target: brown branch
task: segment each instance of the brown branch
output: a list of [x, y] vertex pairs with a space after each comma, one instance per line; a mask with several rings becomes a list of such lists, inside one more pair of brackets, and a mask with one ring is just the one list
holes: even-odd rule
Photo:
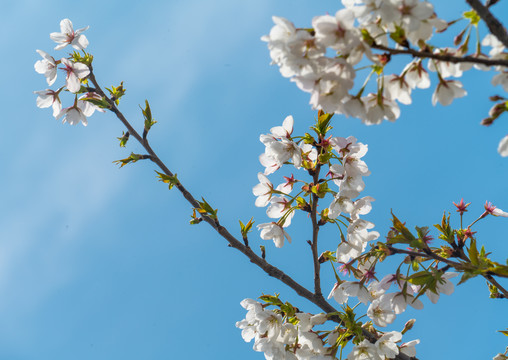
[[[314, 284], [315, 292], [316, 296], [322, 297], [321, 283], [320, 276], [320, 266], [318, 250], [318, 239], [319, 227], [317, 219], [317, 210], [319, 197], [314, 193], [312, 193], [311, 219], [312, 225], [312, 241], [311, 246], [313, 259], [314, 269]], [[317, 165], [315, 171], [313, 175], [313, 183], [317, 186], [318, 182], [320, 169], [320, 165]]]
[[499, 290], [501, 291], [506, 299], [508, 299], [508, 291], [501, 286], [492, 276], [493, 275], [483, 275], [484, 278], [492, 284]]
[[465, 0], [478, 14], [483, 20], [486, 24], [492, 34], [507, 48], [508, 48], [508, 34], [505, 28], [502, 23], [493, 16], [488, 7], [484, 6], [479, 0]]
[[404, 254], [416, 257], [424, 257], [424, 258], [437, 260], [446, 264], [454, 267], [458, 267], [462, 266], [462, 264], [457, 262], [455, 262], [445, 258], [443, 258], [431, 252], [427, 253], [423, 252], [419, 252], [401, 249], [399, 249], [387, 244], [387, 248], [393, 253], [397, 253]]
[[[203, 214], [201, 218], [213, 228], [228, 242], [230, 246], [238, 250], [248, 257], [251, 262], [255, 264], [264, 271], [268, 275], [277, 279], [291, 288], [299, 295], [316, 305], [326, 313], [334, 313], [338, 311], [324, 299], [321, 293], [313, 293], [297, 282], [283, 271], [267, 262], [264, 258], [260, 257], [247, 246], [230, 234], [228, 230], [217, 221]], [[91, 64], [89, 78], [96, 88], [96, 92], [100, 95], [105, 98], [109, 105], [111, 110], [127, 128], [129, 133], [140, 143], [151, 156], [151, 160], [158, 165], [161, 170], [167, 175], [174, 176], [172, 172], [167, 167], [160, 159], [150, 146], [146, 138], [142, 138], [118, 109], [114, 101], [107, 97], [99, 85], [94, 75]], [[200, 207], [198, 202], [186, 188], [180, 183], [174, 185], [182, 194], [187, 201], [195, 208]], [[365, 329], [361, 329], [365, 338], [372, 342], [376, 341], [377, 337]], [[419, 360], [400, 353], [394, 358], [397, 360]], [[332, 316], [330, 319], [340, 324], [341, 320], [336, 316]], [[315, 244], [317, 245], [317, 231]]]
[[[416, 257], [421, 257], [429, 259], [433, 259], [444, 263], [455, 268], [456, 270], [460, 271], [460, 269], [464, 264], [457, 262], [441, 257], [437, 255], [432, 252], [419, 252], [401, 249], [396, 248], [390, 245], [387, 245], [388, 249], [394, 253], [399, 253], [408, 255]], [[508, 291], [501, 286], [494, 278], [493, 276], [505, 277], [507, 276], [496, 274], [481, 274], [484, 278], [499, 289], [508, 300]], [[470, 263], [470, 260], [464, 255], [460, 257], [463, 260]]]
[[415, 58], [428, 58], [437, 60], [442, 61], [454, 63], [469, 63], [480, 64], [490, 66], [501, 66], [508, 67], [508, 60], [502, 59], [486, 59], [470, 55], [464, 56], [463, 57], [446, 54], [432, 53], [428, 51], [420, 51], [409, 48], [401, 49], [396, 49], [388, 47], [383, 45], [377, 44], [373, 44], [371, 48], [382, 50], [388, 52], [393, 55], [397, 55], [401, 54], [410, 55]]

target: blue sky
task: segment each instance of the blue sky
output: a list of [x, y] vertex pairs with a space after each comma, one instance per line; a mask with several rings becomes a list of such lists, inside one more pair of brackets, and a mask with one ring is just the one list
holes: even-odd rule
[[[264, 148], [257, 138], [291, 114], [295, 117], [295, 132], [305, 132], [315, 115], [308, 105], [309, 98], [271, 66], [267, 48], [259, 38], [270, 31], [272, 15], [287, 17], [300, 26], [309, 26], [313, 16], [336, 12], [339, 1], [268, 0], [246, 1], [95, 1], [84, 2], [23, 0], [4, 4], [0, 17], [0, 43], [5, 52], [1, 59], [4, 79], [1, 86], [3, 127], [0, 136], [3, 170], [0, 179], [0, 359], [230, 359], [262, 359], [264, 355], [251, 351], [252, 344], [245, 344], [234, 324], [246, 314], [239, 304], [242, 299], [280, 291], [281, 297], [310, 312], [317, 310], [281, 284], [267, 276], [232, 249], [205, 224], [189, 226], [190, 207], [177, 192], [156, 181], [153, 164], [141, 162], [119, 169], [111, 162], [142, 150], [132, 140], [126, 149], [119, 148], [116, 138], [122, 134], [122, 125], [110, 114], [93, 114], [87, 127], [63, 125], [52, 118], [50, 110], [36, 108], [33, 91], [48, 87], [43, 77], [32, 70], [40, 49], [56, 54], [48, 34], [59, 30], [60, 19], [70, 18], [77, 29], [90, 24], [87, 36], [97, 78], [105, 87], [123, 82], [127, 90], [120, 109], [140, 129], [141, 117], [138, 105], [149, 99], [157, 123], [150, 134], [152, 146], [191, 192], [218, 207], [222, 223], [237, 233], [239, 220], [247, 221], [253, 215], [257, 223], [268, 222], [263, 209], [255, 208], [251, 191], [262, 168], [257, 159]], [[412, 106], [403, 106], [399, 121], [366, 128], [357, 119], [334, 118], [336, 136], [355, 136], [370, 147], [366, 160], [372, 173], [363, 194], [377, 198], [369, 218], [383, 236], [387, 232], [391, 209], [411, 226], [437, 224], [444, 211], [455, 211], [451, 201], [472, 201], [470, 221], [482, 212], [485, 199], [508, 210], [508, 162], [497, 155], [497, 143], [508, 131], [504, 118], [488, 129], [478, 125], [491, 106], [486, 97], [503, 91], [489, 86], [491, 74], [474, 72], [462, 78], [469, 95], [447, 107], [431, 106], [431, 90], [415, 92]], [[489, 299], [484, 281], [475, 278], [433, 305], [427, 300], [423, 312], [404, 312], [391, 329], [400, 329], [404, 322], [414, 316], [418, 321], [406, 339], [421, 338], [417, 351], [420, 359], [454, 358], [488, 358], [504, 350], [507, 338], [493, 331], [507, 328], [505, 303]], [[281, 250], [259, 239], [256, 231], [251, 234], [251, 243], [267, 245], [268, 258], [304, 283], [311, 285], [311, 264], [306, 241], [310, 227], [301, 216], [302, 225], [289, 228], [295, 242]], [[507, 218], [490, 218], [477, 225], [479, 240], [502, 263], [508, 253]], [[450, 21], [466, 8], [459, 0], [437, 5], [438, 15]], [[334, 284], [325, 267], [325, 292]], [[506, 4], [500, 4], [498, 14], [506, 13]], [[334, 250], [334, 239], [322, 241]], [[303, 261], [287, 261], [298, 255]]]

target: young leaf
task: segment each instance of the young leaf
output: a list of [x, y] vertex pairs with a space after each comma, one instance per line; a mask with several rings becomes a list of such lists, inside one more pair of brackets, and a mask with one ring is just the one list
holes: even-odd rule
[[123, 87], [123, 80], [120, 85], [116, 87], [115, 86], [111, 86], [111, 89], [107, 88], [105, 89], [110, 93], [111, 97], [111, 100], [113, 100], [117, 106], [118, 104], [119, 106], [119, 99], [124, 95], [126, 91]]
[[130, 133], [128, 132], [124, 133], [123, 131], [122, 137], [117, 138], [120, 142], [120, 147], [125, 147], [130, 135]]
[[157, 171], [156, 172], [158, 175], [159, 181], [161, 181], [168, 184], [170, 190], [174, 186], [180, 184], [180, 183], [177, 177], [177, 173], [172, 176], [161, 173]]
[[200, 208], [196, 208], [196, 211], [201, 214], [206, 215], [215, 220], [217, 220], [217, 214], [218, 210], [217, 209], [213, 209], [206, 201], [203, 197], [202, 199], [202, 202], [198, 201]]
[[241, 228], [241, 233], [243, 238], [246, 238], [248, 233], [252, 230], [252, 227], [254, 223], [252, 220], [254, 219], [252, 218], [251, 218], [248, 223], [244, 225], [242, 222], [243, 221], [239, 221]]
[[131, 153], [131, 155], [127, 158], [114, 161], [112, 162], [118, 165], [120, 165], [120, 168], [130, 163], [134, 163], [142, 159], [148, 159], [151, 157], [148, 155], [143, 155]]

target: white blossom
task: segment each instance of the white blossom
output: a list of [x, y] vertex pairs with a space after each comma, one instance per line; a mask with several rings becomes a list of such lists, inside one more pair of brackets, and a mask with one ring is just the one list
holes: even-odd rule
[[462, 88], [462, 84], [458, 81], [452, 80], [444, 80], [439, 83], [432, 97], [432, 104], [436, 106], [437, 102], [438, 102], [445, 106], [450, 105], [454, 99], [466, 96], [467, 92]]
[[353, 349], [346, 359], [351, 360], [382, 360], [382, 358], [379, 354], [375, 345], [371, 343], [366, 339], [359, 344], [355, 345]]
[[46, 108], [52, 106], [53, 112], [53, 116], [56, 117], [60, 114], [62, 107], [61, 102], [59, 96], [59, 91], [54, 91], [50, 89], [38, 91], [33, 92], [38, 95], [36, 102], [37, 107], [42, 108]]
[[76, 50], [83, 50], [87, 47], [89, 43], [86, 37], [81, 33], [85, 31], [90, 27], [82, 28], [78, 30], [74, 31], [72, 23], [69, 19], [63, 19], [60, 23], [61, 33], [55, 32], [50, 34], [50, 38], [56, 42], [60, 44], [55, 47], [55, 50], [58, 50], [62, 49], [69, 44]]
[[374, 299], [370, 305], [367, 312], [367, 316], [378, 326], [385, 327], [390, 324], [395, 320], [396, 316], [394, 312], [391, 307], [390, 303], [387, 300], [383, 301], [379, 299]]
[[291, 238], [287, 232], [282, 228], [282, 226], [274, 222], [268, 223], [260, 224], [257, 226], [260, 231], [261, 229], [260, 237], [264, 240], [273, 240], [276, 247], [281, 248], [284, 244], [285, 237], [291, 244]]
[[420, 343], [420, 339], [416, 339], [400, 345], [400, 352], [410, 357], [415, 357], [416, 355], [416, 351], [415, 346]]
[[35, 50], [43, 59], [37, 61], [34, 65], [35, 71], [45, 76], [48, 84], [50, 87], [54, 83], [57, 77], [57, 64], [55, 59], [47, 53], [41, 50]]
[[66, 85], [68, 90], [73, 93], [77, 93], [80, 89], [81, 85], [81, 79], [82, 79], [89, 75], [90, 71], [87, 65], [80, 63], [76, 62], [72, 62], [65, 58], [61, 58], [61, 63], [66, 67], [62, 69], [67, 73], [66, 80]]
[[388, 358], [392, 359], [396, 357], [399, 353], [399, 349], [396, 344], [397, 342], [401, 341], [402, 337], [402, 333], [395, 331], [391, 331], [393, 332], [388, 332], [384, 334], [376, 341], [375, 345], [379, 354]]
[[258, 179], [260, 183], [253, 187], [252, 193], [257, 197], [255, 203], [256, 207], [264, 207], [268, 205], [270, 200], [272, 196], [273, 189], [273, 185], [267, 177], [263, 173], [258, 173]]
[[86, 127], [88, 123], [87, 121], [87, 117], [91, 116], [95, 110], [91, 105], [91, 104], [85, 101], [79, 100], [73, 106], [62, 109], [56, 117], [57, 120], [63, 116], [63, 123], [68, 123], [71, 125], [77, 125], [80, 121]]

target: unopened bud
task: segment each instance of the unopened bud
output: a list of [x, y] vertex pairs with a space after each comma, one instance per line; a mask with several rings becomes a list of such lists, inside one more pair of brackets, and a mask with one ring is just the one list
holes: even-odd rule
[[454, 45], [457, 46], [461, 43], [466, 29], [465, 29], [455, 37], [454, 38]]
[[506, 100], [504, 97], [497, 95], [496, 95], [489, 97], [489, 100], [495, 102], [495, 101]]
[[488, 126], [489, 126], [493, 123], [495, 119], [490, 117], [489, 117], [487, 118], [486, 118], [481, 121], [481, 125]]
[[414, 324], [416, 320], [417, 319], [410, 319], [409, 322], [408, 320], [404, 326], [404, 328], [401, 333], [404, 334], [408, 331], [412, 329]]

